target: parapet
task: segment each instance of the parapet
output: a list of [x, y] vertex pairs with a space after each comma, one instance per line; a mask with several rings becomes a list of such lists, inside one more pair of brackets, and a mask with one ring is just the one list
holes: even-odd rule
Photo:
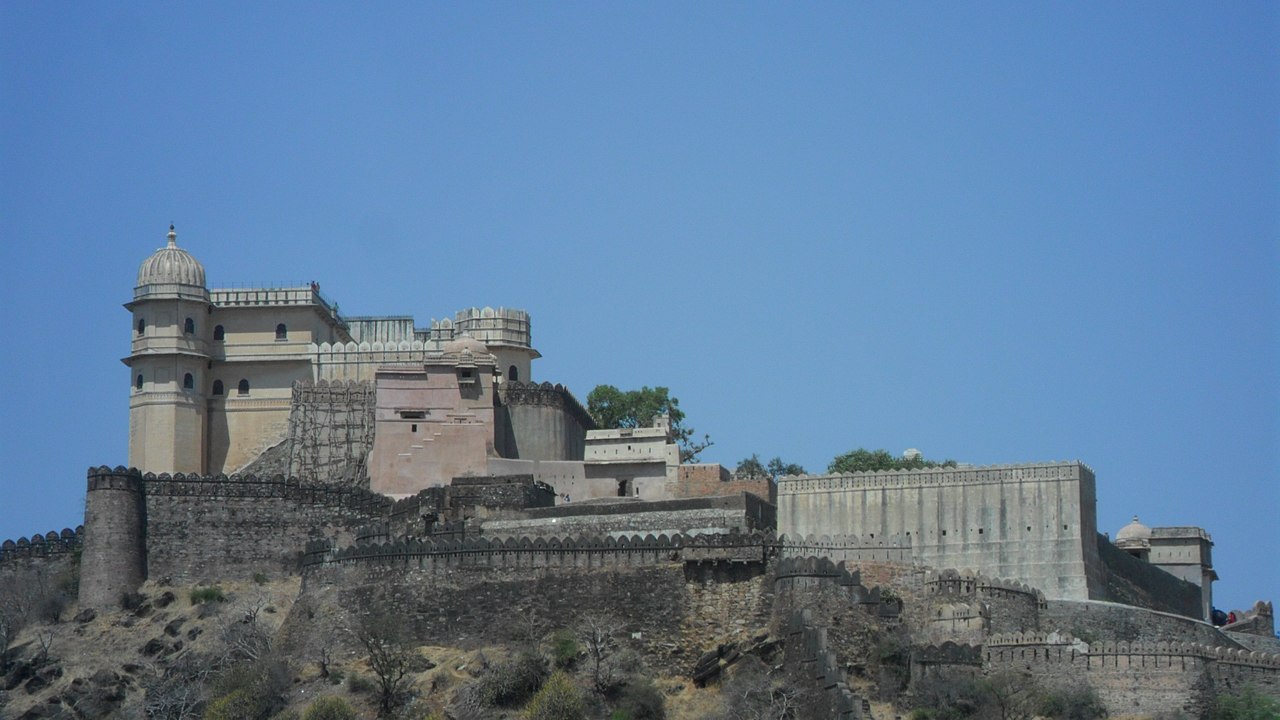
[[303, 562], [304, 572], [317, 570], [323, 567], [371, 564], [377, 566], [398, 565], [408, 568], [443, 570], [460, 567], [497, 568], [583, 568], [650, 565], [674, 562], [764, 562], [773, 537], [766, 534], [690, 535], [651, 535], [614, 538], [609, 536], [488, 538], [483, 536], [407, 538], [377, 543], [380, 527], [365, 531], [372, 542], [336, 549], [327, 541], [312, 541], [307, 544]]
[[1039, 482], [1093, 478], [1093, 471], [1080, 461], [1055, 461], [1046, 463], [1012, 464], [966, 467], [944, 467], [883, 471], [866, 471], [847, 474], [786, 476], [778, 479], [779, 495], [845, 490], [994, 483]]
[[573, 395], [569, 389], [560, 384], [513, 381], [506, 381], [499, 387], [498, 400], [502, 406], [543, 406], [561, 409], [568, 413], [587, 431], [598, 427], [590, 414]]
[[143, 476], [137, 468], [118, 466], [113, 469], [105, 465], [89, 468], [87, 474], [87, 490], [91, 492], [105, 490], [117, 490], [141, 493], [143, 489]]
[[[531, 344], [530, 321], [529, 314], [524, 310], [504, 308], [495, 309], [491, 307], [477, 308], [473, 307], [456, 312], [453, 326], [458, 334], [465, 333], [487, 345], [514, 345], [528, 348]], [[436, 324], [432, 322], [433, 337]]]
[[75, 552], [82, 547], [84, 532], [83, 526], [78, 526], [73, 530], [67, 527], [59, 531], [52, 531], [42, 534], [34, 534], [29, 538], [21, 537], [16, 540], [6, 540], [0, 543], [0, 563], [26, 558], [47, 557]]
[[1027, 596], [1035, 601], [1039, 607], [1045, 607], [1046, 601], [1043, 591], [1015, 580], [987, 577], [971, 570], [944, 569], [939, 571], [927, 573], [924, 582], [927, 595], [964, 596], [989, 596], [1003, 593]]

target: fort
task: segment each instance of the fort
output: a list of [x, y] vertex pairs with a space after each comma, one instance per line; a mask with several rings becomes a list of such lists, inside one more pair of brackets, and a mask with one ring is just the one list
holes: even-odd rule
[[314, 282], [304, 287], [208, 289], [202, 265], [178, 245], [172, 226], [165, 245], [141, 264], [132, 299], [128, 465], [89, 469], [83, 526], [0, 544], [0, 581], [23, 583], [43, 574], [75, 570], [81, 609], [112, 608], [147, 584], [169, 586], [252, 578], [263, 573], [301, 577], [300, 598], [281, 629], [281, 643], [304, 654], [338, 631], [335, 616], [314, 609], [392, 608], [422, 642], [463, 647], [503, 641], [515, 616], [569, 619], [605, 607], [627, 624], [635, 645], [656, 669], [705, 681], [727, 663], [723, 647], [747, 647], [764, 627], [784, 646], [785, 665], [827, 717], [871, 718], [871, 705], [851, 685], [848, 668], [859, 651], [858, 628], [908, 637], [911, 680], [1016, 672], [1050, 683], [1084, 682], [1117, 714], [1205, 713], [1216, 695], [1248, 683], [1280, 698], [1280, 658], [1270, 603], [1259, 603], [1225, 628], [1212, 625], [1212, 540], [1201, 528], [1149, 528], [1135, 520], [1111, 540], [1096, 527], [1096, 473], [1078, 461], [768, 478], [738, 475], [716, 464], [683, 464], [665, 417], [644, 428], [601, 428], [565, 386], [535, 379], [530, 315], [518, 309], [469, 308], [419, 329], [411, 317], [345, 317]]

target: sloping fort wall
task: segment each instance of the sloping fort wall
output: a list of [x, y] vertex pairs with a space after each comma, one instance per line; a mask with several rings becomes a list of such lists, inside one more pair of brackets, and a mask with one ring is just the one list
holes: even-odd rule
[[936, 567], [965, 567], [989, 576], [1019, 578], [1056, 598], [1085, 599], [1102, 594], [1103, 573], [1097, 553], [1095, 483], [1093, 472], [1079, 461], [1038, 464], [857, 473], [846, 475], [785, 477], [778, 480], [779, 532], [794, 537], [856, 535], [868, 541], [891, 537], [910, 545], [914, 561]]
[[304, 651], [321, 638], [334, 636], [340, 628], [316, 627], [335, 615], [323, 609], [361, 608], [371, 612], [390, 612], [406, 621], [415, 638], [438, 644], [474, 647], [514, 640], [526, 620], [537, 620], [544, 628], [572, 627], [591, 614], [617, 624], [616, 639], [644, 653], [661, 670], [687, 674], [698, 655], [685, 656], [681, 648], [704, 648], [731, 641], [745, 641], [768, 624], [771, 603], [764, 558], [772, 538], [766, 535], [729, 535], [713, 537], [651, 536], [624, 538], [421, 539], [337, 548], [322, 540], [308, 544], [301, 597], [295, 607], [308, 609], [308, 617], [290, 616], [286, 637]]

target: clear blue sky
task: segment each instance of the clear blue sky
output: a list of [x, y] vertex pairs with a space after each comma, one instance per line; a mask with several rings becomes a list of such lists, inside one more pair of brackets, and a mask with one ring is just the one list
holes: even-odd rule
[[533, 313], [538, 379], [567, 383], [582, 399], [595, 384], [671, 386], [694, 427], [716, 441], [703, 458], [731, 465], [754, 452], [822, 470], [833, 455], [861, 445], [980, 464], [1081, 458], [1097, 472], [1099, 528], [1115, 533], [1136, 512], [1148, 525], [1200, 524], [1214, 535], [1220, 607], [1280, 598], [1280, 60], [1280, 7], [1273, 3], [65, 3], [0, 3], [0, 297], [6, 310], [0, 537], [14, 538], [80, 522], [87, 466], [127, 462], [128, 301], [138, 266], [176, 222], [180, 242], [205, 264], [211, 284], [318, 280], [347, 314], [414, 314], [421, 325], [470, 305], [519, 306]]

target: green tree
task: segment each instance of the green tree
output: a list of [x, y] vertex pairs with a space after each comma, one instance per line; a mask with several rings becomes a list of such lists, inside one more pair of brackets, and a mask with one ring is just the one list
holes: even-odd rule
[[1280, 718], [1280, 701], [1263, 694], [1254, 685], [1246, 685], [1236, 693], [1219, 695], [1209, 717], [1213, 720], [1259, 720]]
[[735, 469], [735, 474], [747, 476], [764, 476], [769, 474], [764, 464], [762, 464], [757, 453], [739, 462]]
[[775, 480], [780, 476], [805, 474], [805, 469], [798, 464], [785, 462], [779, 457], [775, 457], [769, 461], [767, 465], [761, 462], [757, 453], [739, 462], [735, 470], [735, 474], [746, 476], [756, 476], [760, 477], [767, 476]]
[[779, 476], [807, 474], [805, 470], [802, 466], [792, 463], [784, 463], [780, 457], [775, 457], [769, 461], [767, 468], [769, 475], [776, 480]]
[[670, 395], [669, 388], [645, 386], [638, 390], [623, 391], [611, 385], [599, 385], [588, 394], [587, 409], [600, 428], [625, 428], [652, 427], [655, 418], [664, 414], [669, 418], [671, 435], [680, 448], [681, 462], [695, 462], [699, 454], [713, 444], [705, 433], [702, 440], [697, 440], [694, 429], [684, 424], [685, 414], [679, 407], [678, 399]]
[[856, 472], [915, 469], [938, 467], [954, 467], [958, 464], [953, 460], [934, 461], [925, 459], [918, 454], [908, 457], [897, 457], [882, 449], [871, 451], [864, 448], [859, 448], [835, 457], [828, 466], [828, 473], [839, 474]]
[[586, 717], [586, 704], [581, 693], [567, 674], [557, 669], [529, 702], [524, 711], [525, 717], [529, 720], [581, 720]]

